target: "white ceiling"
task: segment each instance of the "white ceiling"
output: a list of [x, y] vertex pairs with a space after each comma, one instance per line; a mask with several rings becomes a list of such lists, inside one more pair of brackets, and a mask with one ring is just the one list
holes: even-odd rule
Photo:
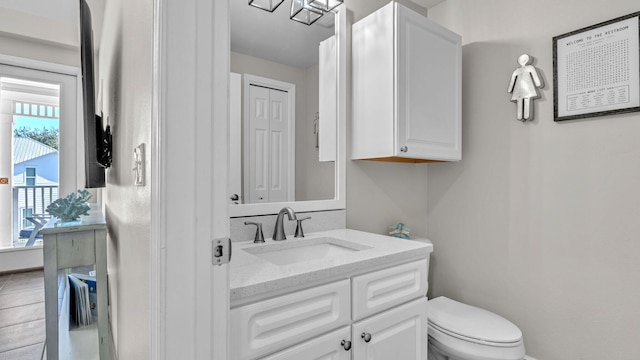
[[[246, 0], [231, 0], [231, 50], [241, 53], [301, 68], [305, 68], [318, 63], [318, 44], [333, 34], [333, 19], [331, 14], [326, 15], [316, 23], [310, 26], [304, 25], [289, 19], [291, 0], [286, 0], [272, 13], [250, 6]], [[436, 5], [446, 0], [410, 0], [423, 7], [428, 8]]]
[[231, 0], [231, 50], [237, 52], [301, 68], [305, 68], [318, 63], [318, 46], [320, 42], [334, 34], [333, 25], [333, 14], [328, 14], [310, 26], [305, 25], [289, 19], [291, 0], [285, 0], [273, 13], [250, 6], [246, 0]]
[[[331, 14], [326, 15], [311, 27], [289, 19], [291, 0], [286, 0], [272, 13], [248, 5], [246, 0], [231, 0], [231, 50], [237, 52], [303, 68], [317, 63], [319, 42], [333, 35], [333, 20]], [[78, 17], [78, 0], [0, 0], [0, 19], [4, 9], [4, 14], [13, 18], [16, 26], [6, 21], [0, 24], [0, 31], [21, 36], [34, 37], [67, 45], [78, 46], [79, 42]], [[86, 0], [92, 12], [94, 35], [94, 48], [99, 48], [104, 12], [105, 0]], [[410, 0], [428, 9], [446, 0]], [[59, 27], [61, 31], [52, 31], [54, 27]], [[33, 29], [39, 25], [42, 29]]]

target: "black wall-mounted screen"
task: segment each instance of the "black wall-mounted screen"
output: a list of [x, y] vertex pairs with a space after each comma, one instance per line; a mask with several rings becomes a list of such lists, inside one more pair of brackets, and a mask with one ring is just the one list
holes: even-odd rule
[[97, 161], [104, 156], [103, 146], [105, 142], [105, 136], [101, 117], [95, 114], [95, 104], [94, 67], [93, 42], [93, 35], [91, 11], [85, 0], [79, 0], [80, 6], [81, 61], [82, 73], [83, 107], [83, 114], [85, 162], [85, 188], [99, 188], [105, 186], [105, 167]]

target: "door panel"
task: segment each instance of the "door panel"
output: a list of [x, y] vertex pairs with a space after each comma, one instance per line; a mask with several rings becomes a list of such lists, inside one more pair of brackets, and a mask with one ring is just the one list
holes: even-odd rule
[[289, 97], [288, 92], [255, 85], [249, 85], [250, 116], [248, 125], [249, 131], [249, 138], [246, 146], [249, 156], [245, 161], [249, 166], [245, 170], [244, 176], [249, 178], [246, 200], [250, 203], [280, 202], [291, 200], [293, 192], [291, 179], [294, 173], [293, 165], [293, 146], [290, 142], [290, 134]]
[[[433, 154], [440, 158], [457, 158], [460, 151], [459, 127], [460, 127], [459, 113], [451, 110], [460, 108], [459, 97], [450, 95], [459, 92], [460, 63], [451, 60], [459, 58], [460, 46], [458, 37], [445, 32], [422, 16], [398, 5], [398, 63], [402, 65], [398, 67], [398, 144], [396, 150], [406, 146], [409, 150], [401, 156], [421, 158], [426, 154]], [[436, 71], [423, 71], [426, 69], [439, 69]]]
[[269, 182], [269, 166], [270, 140], [268, 135], [270, 130], [269, 107], [269, 89], [262, 87], [250, 86], [250, 108], [249, 131], [248, 147], [250, 156], [248, 158], [248, 170], [244, 172], [248, 179], [248, 196], [244, 197], [251, 203], [269, 202], [268, 192]]
[[270, 90], [271, 118], [270, 124], [271, 138], [271, 181], [269, 195], [270, 202], [278, 202], [287, 201], [289, 170], [287, 158], [289, 154], [288, 133], [289, 121], [286, 109], [288, 109], [288, 93], [276, 90]]

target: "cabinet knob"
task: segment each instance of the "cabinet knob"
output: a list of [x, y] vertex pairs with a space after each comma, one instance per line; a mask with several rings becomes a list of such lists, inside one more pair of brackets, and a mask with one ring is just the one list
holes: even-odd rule
[[371, 340], [371, 335], [372, 334], [368, 333], [363, 332], [361, 335], [361, 338], [367, 343], [369, 343]]
[[405, 152], [405, 154], [408, 150], [408, 147], [406, 146], [402, 146], [400, 149], [401, 152]]
[[346, 352], [350, 350], [352, 345], [351, 342], [351, 341], [346, 340], [342, 340], [341, 344]]

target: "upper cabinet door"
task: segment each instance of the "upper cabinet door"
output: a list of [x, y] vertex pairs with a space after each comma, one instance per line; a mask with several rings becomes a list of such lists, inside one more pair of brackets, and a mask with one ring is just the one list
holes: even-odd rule
[[353, 25], [353, 107], [352, 158], [360, 159], [420, 162], [425, 161], [457, 161], [461, 159], [461, 40], [460, 36], [429, 20], [425, 17], [399, 4], [393, 2]]
[[397, 123], [398, 137], [397, 156], [439, 160], [461, 160], [461, 38], [456, 34], [430, 21], [421, 15], [402, 6], [397, 6], [397, 55], [396, 59], [397, 87]]

